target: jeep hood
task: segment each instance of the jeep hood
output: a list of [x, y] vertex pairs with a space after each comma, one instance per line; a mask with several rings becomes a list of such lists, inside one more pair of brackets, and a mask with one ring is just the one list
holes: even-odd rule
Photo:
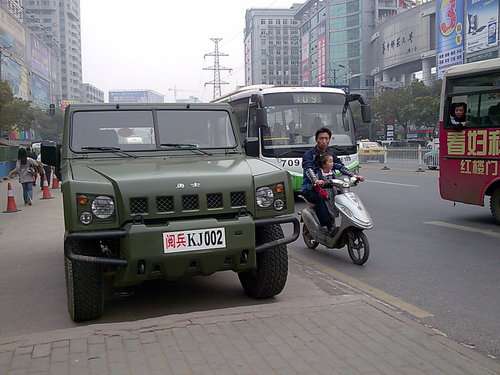
[[223, 193], [227, 194], [232, 192], [245, 191], [249, 200], [253, 201], [254, 188], [252, 176], [275, 172], [280, 169], [275, 166], [257, 159], [250, 159], [239, 155], [228, 157], [201, 157], [197, 156], [191, 157], [142, 158], [130, 159], [73, 160], [70, 165], [74, 181], [104, 183], [111, 183], [118, 201], [127, 202], [130, 198], [141, 197], [147, 198], [149, 202], [155, 202], [157, 196], [175, 196], [192, 194]]

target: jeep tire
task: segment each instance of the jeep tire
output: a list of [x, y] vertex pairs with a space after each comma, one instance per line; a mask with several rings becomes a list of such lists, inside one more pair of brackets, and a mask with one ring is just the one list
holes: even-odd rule
[[[257, 268], [253, 270], [241, 272], [238, 274], [242, 287], [247, 295], [254, 298], [260, 299], [273, 297], [281, 292], [286, 284], [288, 272], [288, 257], [286, 245], [279, 245], [257, 254]], [[282, 229], [280, 225], [271, 225], [256, 229], [256, 241], [257, 245], [270, 242], [284, 237]]]
[[[102, 315], [104, 306], [104, 302], [103, 273], [100, 265], [93, 263], [72, 260], [65, 256], [65, 270], [67, 294], [68, 311], [73, 321], [79, 322], [96, 319]], [[66, 240], [65, 244], [74, 254], [89, 254], [96, 250], [97, 243], [89, 241], [80, 241]]]

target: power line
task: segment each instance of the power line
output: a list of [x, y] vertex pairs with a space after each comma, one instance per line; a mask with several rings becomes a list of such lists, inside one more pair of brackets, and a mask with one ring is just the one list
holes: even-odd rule
[[221, 71], [230, 71], [233, 69], [221, 66], [220, 65], [220, 57], [229, 56], [228, 54], [223, 53], [219, 51], [219, 43], [223, 38], [210, 38], [214, 43], [214, 52], [208, 53], [204, 55], [204, 58], [209, 57], [214, 57], [214, 65], [210, 67], [203, 68], [203, 70], [209, 70], [214, 72], [214, 77], [213, 81], [206, 82], [205, 86], [209, 85], [213, 85], [213, 100], [221, 96], [221, 86], [229, 84], [229, 83], [221, 80]]

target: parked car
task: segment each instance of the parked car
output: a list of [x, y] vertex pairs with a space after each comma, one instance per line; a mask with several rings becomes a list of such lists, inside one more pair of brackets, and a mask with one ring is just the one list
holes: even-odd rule
[[379, 161], [380, 163], [384, 163], [384, 154], [385, 152], [383, 147], [379, 143], [366, 140], [362, 140], [358, 142], [358, 154], [360, 162], [366, 162], [372, 160]]

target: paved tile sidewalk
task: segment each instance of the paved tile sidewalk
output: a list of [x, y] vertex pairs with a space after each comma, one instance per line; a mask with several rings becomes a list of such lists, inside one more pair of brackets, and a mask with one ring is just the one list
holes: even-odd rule
[[133, 322], [95, 325], [10, 338], [0, 338], [0, 374], [12, 375], [29, 374], [141, 374], [386, 374], [500, 374], [500, 364], [457, 344], [437, 333], [386, 308], [370, 299], [354, 295], [335, 296], [305, 299], [176, 315]]

